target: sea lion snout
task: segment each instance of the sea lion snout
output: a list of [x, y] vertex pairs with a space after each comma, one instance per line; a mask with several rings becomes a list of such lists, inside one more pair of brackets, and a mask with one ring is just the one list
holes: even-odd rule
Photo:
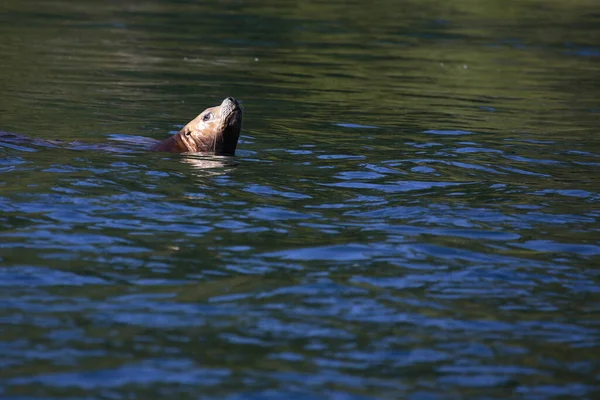
[[228, 97], [223, 100], [222, 106], [226, 105], [227, 103], [231, 103], [238, 107], [239, 107], [239, 104], [235, 98], [231, 97]]
[[221, 104], [221, 114], [225, 114], [241, 109], [240, 105], [236, 99], [232, 97], [226, 97]]
[[179, 133], [152, 147], [151, 150], [157, 151], [182, 152], [197, 152], [212, 153], [218, 155], [234, 155], [242, 124], [242, 110], [237, 100], [232, 97], [227, 97], [222, 102], [220, 106], [212, 107], [205, 110], [201, 113], [193, 120], [188, 123]]

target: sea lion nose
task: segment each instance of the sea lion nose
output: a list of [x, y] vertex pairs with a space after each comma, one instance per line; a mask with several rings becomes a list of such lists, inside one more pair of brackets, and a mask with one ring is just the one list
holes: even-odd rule
[[241, 107], [240, 106], [236, 99], [232, 97], [228, 97], [223, 100], [222, 105], [223, 106], [227, 108], [235, 109], [239, 109]]

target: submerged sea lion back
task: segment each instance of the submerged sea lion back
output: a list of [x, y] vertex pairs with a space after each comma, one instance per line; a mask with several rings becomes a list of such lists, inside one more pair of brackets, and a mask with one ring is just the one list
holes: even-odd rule
[[190, 152], [196, 152], [209, 153], [219, 155], [234, 155], [236, 148], [242, 124], [242, 110], [236, 99], [229, 97], [222, 101], [221, 105], [206, 109], [176, 134], [165, 140], [151, 147], [150, 150], [155, 151], [173, 152], [177, 153]]

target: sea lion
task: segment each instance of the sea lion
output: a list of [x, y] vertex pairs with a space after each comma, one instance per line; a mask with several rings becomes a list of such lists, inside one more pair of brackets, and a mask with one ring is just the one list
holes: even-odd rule
[[[113, 139], [125, 143], [138, 145], [143, 143], [146, 149], [151, 151], [181, 153], [204, 153], [234, 156], [242, 123], [242, 110], [238, 102], [233, 97], [227, 97], [220, 105], [205, 110], [176, 134], [163, 141], [148, 138], [132, 137]], [[12, 133], [0, 131], [0, 147], [9, 147], [17, 150], [34, 151], [28, 145], [47, 147], [63, 147], [75, 150], [101, 150], [113, 152], [125, 152], [129, 149], [96, 143], [92, 144], [76, 141], [65, 142], [57, 140], [38, 139]]]
[[238, 102], [233, 97], [228, 97], [218, 106], [208, 108], [201, 113], [176, 134], [161, 142], [151, 146], [149, 150], [154, 151], [172, 152], [177, 153], [192, 152], [211, 153], [217, 155], [225, 155], [234, 156], [239, 136], [242, 123], [242, 110]]

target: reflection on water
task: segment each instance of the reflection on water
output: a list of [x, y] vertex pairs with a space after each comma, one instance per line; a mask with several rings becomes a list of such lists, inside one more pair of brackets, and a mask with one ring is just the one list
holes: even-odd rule
[[233, 157], [223, 156], [211, 156], [191, 154], [186, 154], [181, 157], [181, 161], [195, 169], [200, 170], [200, 176], [204, 177], [211, 176], [223, 175], [229, 172], [239, 164]]
[[[479, 398], [594, 398], [598, 391], [599, 305], [600, 208], [598, 118], [598, 15], [593, 2], [473, 1], [379, 2], [373, 7], [357, 2], [120, 2], [9, 2], [0, 18], [0, 86], [0, 130], [30, 137], [34, 143], [0, 142], [0, 397], [9, 399], [136, 398]], [[148, 145], [181, 128], [176, 125], [229, 95], [244, 100], [245, 122], [236, 158], [146, 152]]]

